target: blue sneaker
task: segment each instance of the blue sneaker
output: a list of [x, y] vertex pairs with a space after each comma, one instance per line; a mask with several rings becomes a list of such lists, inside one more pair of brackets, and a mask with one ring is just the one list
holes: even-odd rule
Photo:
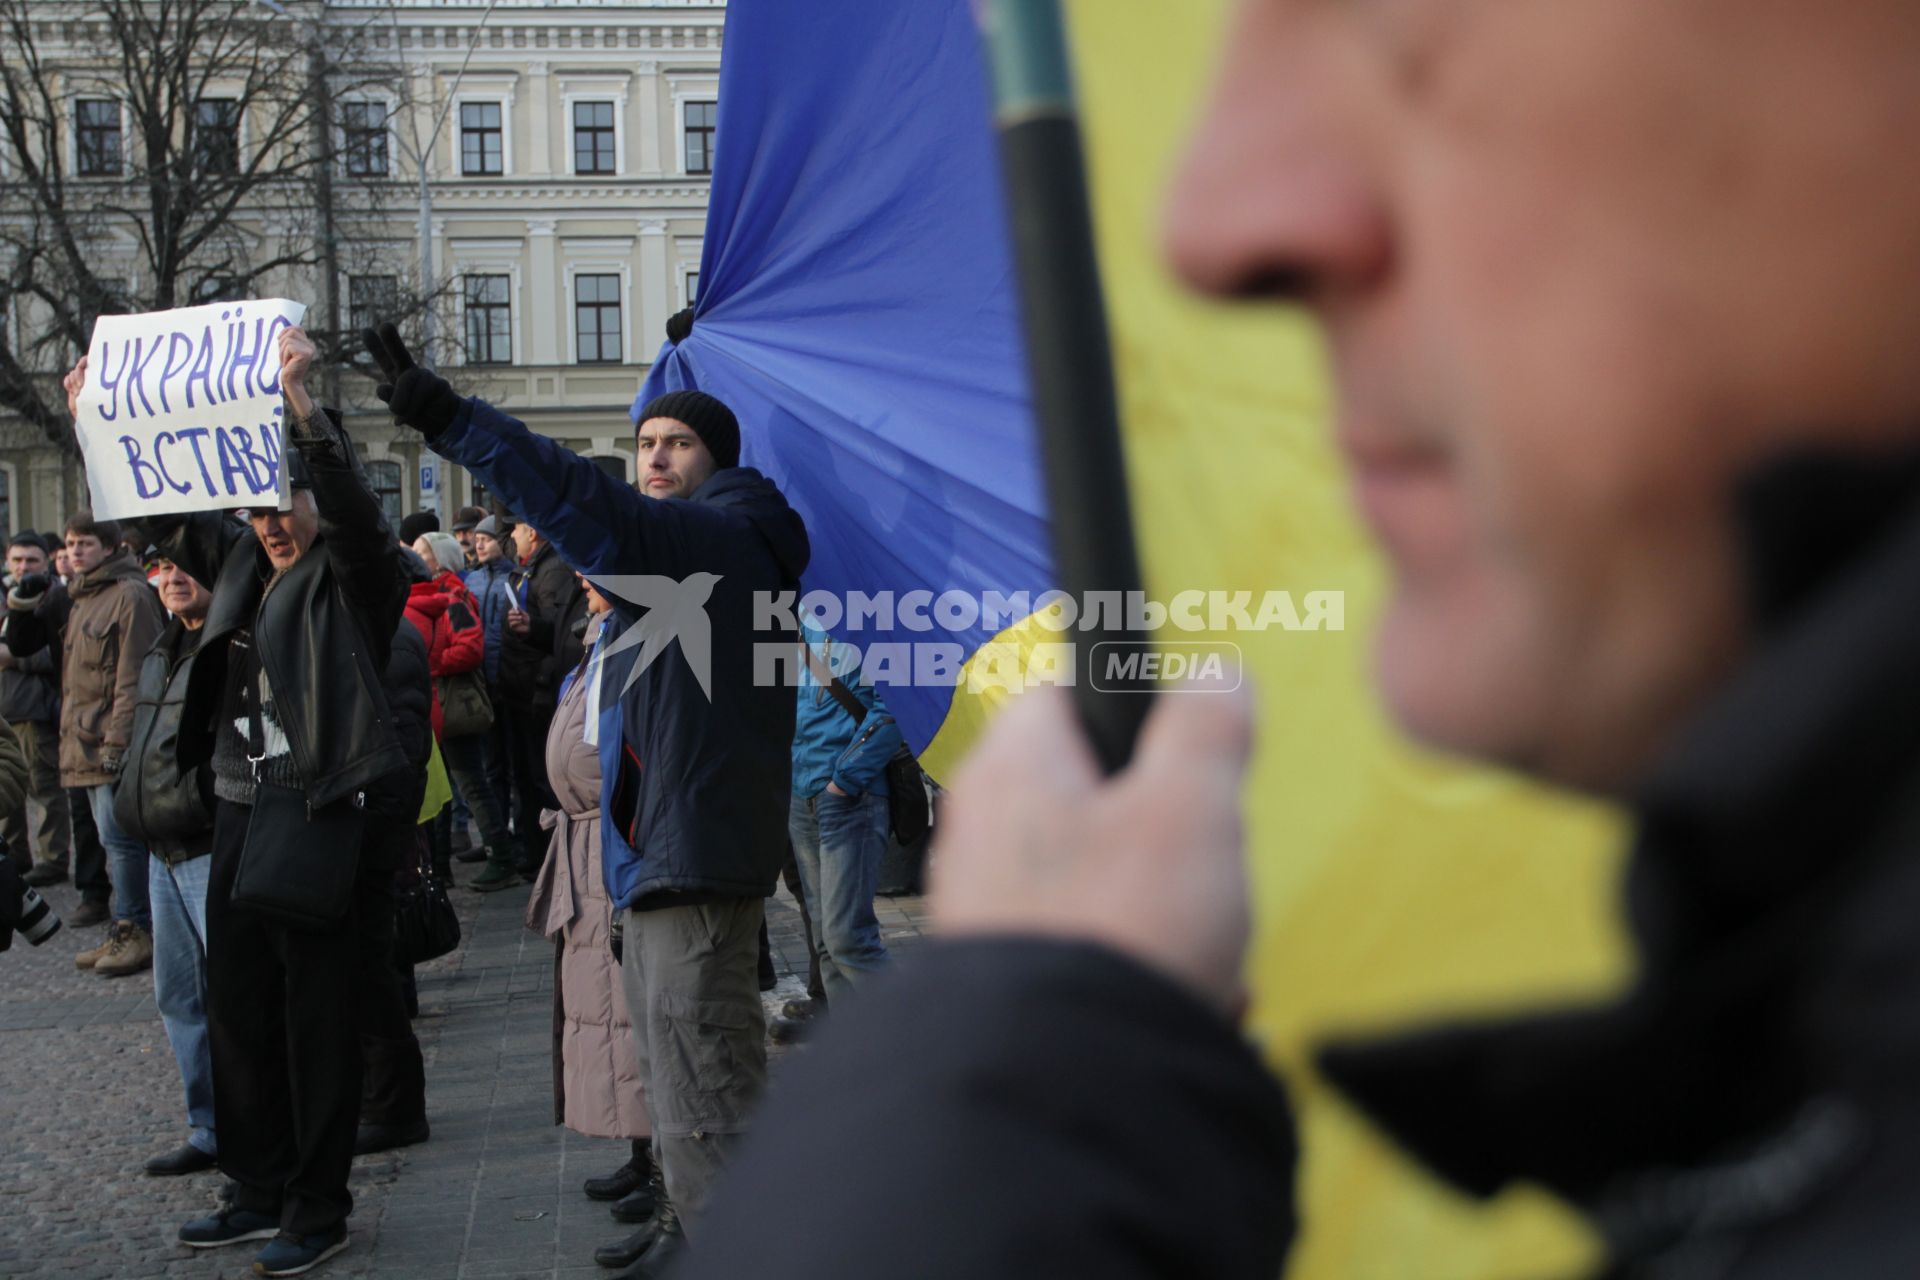
[[179, 1242], [193, 1248], [215, 1248], [243, 1241], [273, 1238], [279, 1231], [279, 1217], [227, 1206], [210, 1216], [192, 1221], [181, 1227], [178, 1233]]
[[304, 1236], [281, 1232], [255, 1257], [252, 1270], [257, 1277], [283, 1277], [303, 1274], [345, 1249], [348, 1244], [348, 1233], [343, 1223], [328, 1231]]

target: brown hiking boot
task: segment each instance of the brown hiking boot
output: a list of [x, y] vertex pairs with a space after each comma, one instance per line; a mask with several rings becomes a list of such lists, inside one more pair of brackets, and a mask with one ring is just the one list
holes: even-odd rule
[[122, 920], [115, 925], [118, 942], [93, 965], [93, 972], [108, 977], [126, 976], [149, 969], [152, 964], [153, 954], [152, 939], [149, 931]]
[[93, 969], [101, 959], [108, 955], [120, 940], [120, 932], [123, 927], [130, 929], [131, 925], [124, 922], [115, 922], [110, 925], [105, 938], [101, 943], [78, 954], [75, 959], [76, 967], [83, 970]]

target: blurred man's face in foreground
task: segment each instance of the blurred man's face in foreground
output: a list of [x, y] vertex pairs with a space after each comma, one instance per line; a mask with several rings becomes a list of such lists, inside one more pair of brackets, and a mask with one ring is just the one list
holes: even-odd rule
[[1884, 441], [1920, 419], [1920, 169], [1906, 151], [1920, 121], [1920, 7], [1909, 0], [1355, 0], [1244, 0], [1213, 101], [1173, 192], [1169, 250], [1188, 282], [1219, 295], [1300, 299], [1324, 322], [1340, 398], [1339, 443], [1351, 463], [1355, 501], [1392, 562], [1397, 585], [1380, 640], [1380, 680], [1397, 716], [1425, 740], [1603, 789], [1622, 785], [1739, 654], [1744, 634], [1728, 496], [1737, 477], [1790, 441]]

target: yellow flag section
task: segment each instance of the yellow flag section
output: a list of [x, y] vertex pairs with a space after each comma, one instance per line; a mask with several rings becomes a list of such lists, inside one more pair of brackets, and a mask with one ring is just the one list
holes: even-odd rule
[[1464, 1012], [1489, 1012], [1606, 995], [1625, 979], [1628, 962], [1614, 913], [1621, 830], [1613, 814], [1415, 754], [1394, 736], [1369, 688], [1370, 636], [1383, 599], [1384, 573], [1350, 514], [1329, 433], [1330, 392], [1313, 328], [1302, 316], [1208, 305], [1183, 297], [1159, 263], [1159, 219], [1178, 152], [1199, 111], [1227, 12], [1223, 0], [1071, 0], [1069, 5], [1123, 402], [1131, 480], [1150, 592], [1160, 600], [1186, 589], [1229, 591], [1345, 592], [1345, 630], [1195, 635], [1238, 642], [1261, 695], [1261, 750], [1247, 796], [1256, 924], [1253, 1031], [1288, 1078], [1303, 1135], [1302, 1238], [1288, 1275], [1296, 1280], [1458, 1280], [1569, 1274], [1594, 1255], [1580, 1220], [1539, 1191], [1519, 1190], [1485, 1205], [1454, 1194], [1421, 1173], [1309, 1072], [1311, 1048], [1331, 1032], [1397, 1027]]

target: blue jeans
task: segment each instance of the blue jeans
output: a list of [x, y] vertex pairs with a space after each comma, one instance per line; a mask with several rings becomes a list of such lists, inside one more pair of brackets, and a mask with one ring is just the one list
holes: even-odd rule
[[152, 923], [148, 897], [148, 851], [119, 827], [113, 815], [113, 784], [107, 783], [87, 787], [88, 803], [101, 843], [106, 852], [110, 879], [114, 897], [111, 914], [115, 921], [130, 921], [142, 929], [151, 931]]
[[889, 816], [887, 797], [870, 792], [854, 799], [824, 791], [813, 798], [793, 797], [788, 827], [804, 892], [813, 915], [814, 939], [830, 1007], [887, 966], [889, 958], [873, 908], [875, 888], [887, 841]]
[[451, 818], [455, 831], [463, 835], [467, 832], [472, 814], [464, 794], [459, 784], [450, 775], [449, 780], [453, 795], [451, 809]]
[[210, 1155], [217, 1154], [213, 1083], [207, 1020], [206, 905], [211, 859], [207, 854], [171, 866], [150, 854], [148, 866], [154, 952], [153, 967], [155, 998], [184, 1086], [191, 1145]]

